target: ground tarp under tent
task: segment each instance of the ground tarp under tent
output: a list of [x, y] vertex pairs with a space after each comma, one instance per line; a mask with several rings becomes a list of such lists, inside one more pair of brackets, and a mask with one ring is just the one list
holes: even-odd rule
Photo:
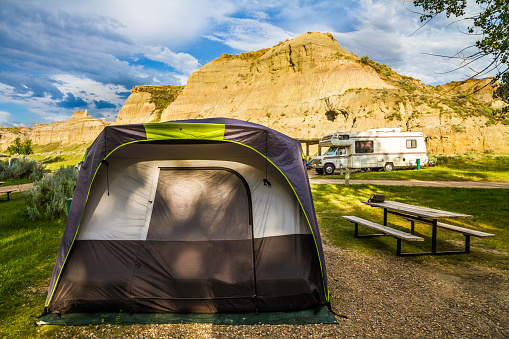
[[253, 313], [316, 310], [329, 305], [325, 263], [307, 174], [299, 141], [263, 126], [233, 119], [213, 118], [208, 119], [129, 125], [107, 126], [90, 147], [80, 171], [67, 222], [51, 279], [45, 310], [46, 314], [114, 312], [131, 313]]

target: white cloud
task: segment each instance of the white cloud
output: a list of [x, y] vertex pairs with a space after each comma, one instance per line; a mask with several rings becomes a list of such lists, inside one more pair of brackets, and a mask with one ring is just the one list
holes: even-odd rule
[[158, 45], [163, 44], [171, 48], [177, 46], [187, 45], [192, 40], [198, 38], [218, 22], [222, 21], [224, 17], [234, 12], [237, 6], [233, 0], [216, 0], [212, 1], [204, 0], [183, 1], [179, 0], [146, 0], [142, 2], [134, 0], [110, 0], [106, 1], [100, 0], [79, 1], [55, 0], [57, 8], [82, 13], [95, 13], [116, 19], [124, 25], [119, 31], [132, 39], [137, 43]]
[[177, 53], [173, 52], [166, 47], [160, 46], [155, 46], [151, 47], [146, 47], [145, 57], [152, 60], [161, 62], [167, 65], [172, 67], [179, 72], [189, 75], [192, 72], [199, 66], [198, 60], [189, 54], [185, 53]]
[[[226, 21], [226, 26], [224, 31], [219, 31], [213, 34], [211, 40], [220, 41], [233, 48], [243, 51], [252, 51], [271, 47], [279, 42], [295, 37], [295, 34], [285, 30], [270, 23], [260, 21], [253, 19], [245, 19], [231, 18]], [[210, 35], [206, 37], [210, 39]]]
[[128, 89], [120, 85], [107, 84], [95, 81], [91, 79], [67, 74], [57, 74], [52, 76], [52, 77], [57, 83], [56, 87], [63, 93], [71, 93], [75, 96], [81, 98], [88, 103], [92, 103], [95, 101], [106, 101], [118, 105], [122, 105], [125, 101], [118, 93], [129, 91]]
[[4, 124], [2, 125], [9, 124], [10, 126], [10, 118], [11, 114], [9, 113], [4, 111], [0, 111], [0, 124]]
[[[402, 5], [391, 2], [365, 0], [361, 0], [359, 8], [353, 9], [350, 14], [357, 19], [359, 23], [351, 33], [333, 32], [334, 36], [343, 47], [360, 56], [368, 55], [372, 60], [387, 64], [396, 71], [419, 79], [427, 84], [436, 84], [463, 79], [474, 74], [468, 69], [461, 69], [454, 72], [449, 72], [461, 65], [461, 61], [457, 59], [450, 59], [437, 57], [429, 54], [453, 56], [462, 49], [475, 43], [476, 37], [464, 34], [468, 23], [461, 21], [456, 24], [448, 25], [456, 19], [450, 19], [440, 16], [421, 28], [418, 15], [410, 12], [407, 7], [412, 5]], [[485, 64], [488, 60], [484, 60], [477, 64], [477, 69], [481, 69], [481, 65]]]

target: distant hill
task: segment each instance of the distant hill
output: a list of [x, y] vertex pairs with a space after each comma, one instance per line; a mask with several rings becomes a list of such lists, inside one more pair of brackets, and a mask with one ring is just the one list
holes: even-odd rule
[[[360, 131], [372, 128], [398, 127], [404, 130], [421, 131], [425, 134], [429, 152], [447, 154], [470, 151], [509, 152], [509, 120], [503, 117], [498, 109], [504, 104], [493, 100], [493, 86], [485, 86], [491, 79], [457, 82], [435, 87], [425, 85], [418, 80], [398, 74], [388, 67], [371, 60], [367, 57], [359, 57], [342, 48], [330, 34], [316, 33], [307, 33], [267, 49], [236, 55], [223, 55], [193, 72], [185, 86], [136, 86], [113, 124], [140, 123], [192, 118], [227, 117], [245, 120], [268, 126], [296, 138], [319, 137], [338, 130], [349, 131]], [[39, 137], [41, 127], [36, 125], [31, 132], [33, 143], [47, 142], [47, 138]], [[50, 137], [67, 144], [65, 133]], [[46, 130], [51, 130], [54, 124], [44, 125]], [[2, 136], [0, 143], [5, 150], [6, 144]], [[97, 131], [107, 122], [97, 123]], [[83, 140], [93, 133], [83, 134]]]

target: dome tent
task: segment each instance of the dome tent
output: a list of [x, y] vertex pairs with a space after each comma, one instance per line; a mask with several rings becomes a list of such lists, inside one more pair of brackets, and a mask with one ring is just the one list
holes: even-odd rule
[[324, 256], [308, 179], [299, 142], [267, 127], [234, 119], [213, 118], [205, 119], [129, 125], [107, 126], [89, 148], [81, 168], [70, 211], [52, 275], [45, 307], [45, 313], [104, 312], [166, 312], [191, 313], [295, 311], [316, 308], [329, 303]]

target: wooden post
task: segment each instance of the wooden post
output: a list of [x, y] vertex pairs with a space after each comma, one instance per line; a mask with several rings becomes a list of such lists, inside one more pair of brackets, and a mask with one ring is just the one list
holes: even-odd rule
[[348, 168], [346, 169], [345, 182], [345, 186], [347, 187], [349, 186], [350, 174], [350, 168]]

